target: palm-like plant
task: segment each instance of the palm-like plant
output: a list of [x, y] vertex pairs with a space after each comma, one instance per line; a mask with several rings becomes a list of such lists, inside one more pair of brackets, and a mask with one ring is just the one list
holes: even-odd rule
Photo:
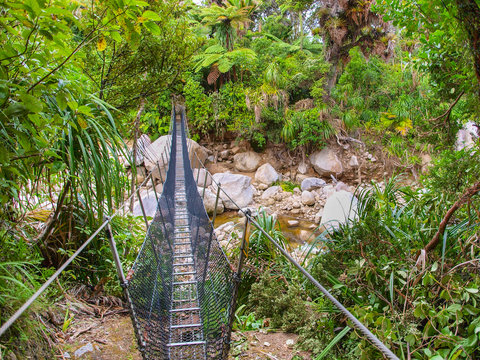
[[[256, 228], [252, 232], [249, 238], [249, 247], [251, 252], [255, 254], [252, 258], [258, 265], [259, 260], [268, 261], [274, 260], [277, 256], [276, 248], [273, 244], [263, 232]], [[286, 243], [285, 238], [278, 225], [277, 220], [274, 216], [268, 215], [264, 209], [260, 209], [256, 219], [257, 222], [263, 230], [275, 240], [278, 244], [284, 248], [286, 248]]]
[[202, 23], [212, 29], [222, 46], [229, 51], [233, 50], [235, 37], [235, 30], [243, 28], [250, 21], [249, 16], [251, 12], [252, 6], [240, 7], [228, 4], [226, 7], [221, 7], [215, 4], [207, 8], [204, 8], [201, 13]]

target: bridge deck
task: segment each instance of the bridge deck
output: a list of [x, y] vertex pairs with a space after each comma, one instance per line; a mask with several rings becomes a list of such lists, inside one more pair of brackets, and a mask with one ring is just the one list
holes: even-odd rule
[[205, 349], [206, 343], [204, 339], [203, 327], [198, 297], [197, 284], [197, 277], [192, 249], [190, 224], [188, 215], [184, 168], [180, 116], [176, 120], [177, 135], [175, 140], [177, 144], [176, 163], [174, 236], [173, 247], [173, 265], [172, 302], [170, 313], [170, 337], [168, 345], [170, 359], [205, 359]]

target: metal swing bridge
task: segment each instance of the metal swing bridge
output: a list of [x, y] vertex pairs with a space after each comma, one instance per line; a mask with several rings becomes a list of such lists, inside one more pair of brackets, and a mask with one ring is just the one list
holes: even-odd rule
[[[215, 213], [211, 223], [197, 188], [198, 178], [194, 179], [191, 163], [195, 154], [189, 151], [184, 107], [177, 115], [174, 108], [172, 112], [170, 152], [167, 156], [168, 168], [164, 182], [159, 168], [159, 175], [163, 183], [163, 191], [157, 203], [157, 208], [153, 219], [149, 224], [139, 192], [140, 187], [150, 180], [153, 184], [153, 170], [136, 190], [147, 227], [146, 237], [134, 265], [125, 277], [112, 233], [110, 222], [129, 201], [129, 199], [90, 236], [77, 250], [0, 328], [0, 337], [59, 276], [102, 230], [106, 232], [111, 248], [119, 279], [125, 293], [140, 350], [145, 360], [202, 359], [227, 359], [236, 301], [243, 263], [246, 253], [246, 234], [249, 223], [254, 226], [318, 289], [348, 318], [356, 329], [361, 333], [388, 359], [398, 360], [397, 356], [374, 335], [300, 265], [269, 234], [264, 231], [248, 211], [243, 212], [246, 218], [237, 270], [233, 270], [214, 233]], [[227, 193], [217, 184], [217, 201], [221, 192], [234, 203]], [[197, 163], [202, 165], [197, 156]]]
[[131, 278], [125, 282], [125, 289], [129, 296], [132, 318], [140, 348], [145, 359], [223, 359], [227, 356], [230, 331], [229, 322], [233, 312], [234, 273], [224, 253], [214, 235], [214, 229], [206, 212], [193, 175], [188, 151], [184, 111], [173, 117], [173, 124], [171, 133], [170, 158], [166, 178], [155, 216], [148, 229], [145, 241], [130, 274]]

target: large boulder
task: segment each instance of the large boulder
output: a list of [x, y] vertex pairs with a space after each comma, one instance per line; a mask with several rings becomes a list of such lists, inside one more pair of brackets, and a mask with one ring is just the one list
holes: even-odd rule
[[323, 214], [320, 225], [323, 225], [327, 228], [337, 228], [341, 225], [347, 224], [352, 221], [358, 218], [357, 210], [358, 200], [352, 193], [342, 190], [332, 194], [327, 200], [323, 210]]
[[[152, 191], [148, 191], [142, 190], [139, 195], [141, 197], [146, 216], [153, 218], [157, 209], [158, 204], [155, 195]], [[139, 200], [134, 203], [133, 214], [135, 216], [143, 216], [143, 214]], [[160, 194], [157, 195], [160, 196]]]
[[[200, 186], [204, 187], [205, 186], [210, 186], [212, 182], [211, 177], [210, 175], [207, 175], [206, 179], [206, 183], [205, 181], [205, 177], [207, 173], [207, 171], [203, 168], [199, 168], [201, 169], [193, 169], [193, 174], [194, 178], [197, 182], [197, 185]], [[198, 182], [197, 180], [198, 178]]]
[[252, 151], [247, 151], [249, 152], [237, 153], [234, 157], [234, 165], [236, 169], [241, 172], [252, 172], [256, 170], [259, 166], [261, 159], [260, 155]]
[[218, 173], [213, 175], [213, 192], [216, 193], [217, 189], [217, 183], [221, 184], [222, 191], [220, 191], [220, 196], [223, 201], [225, 208], [238, 210], [238, 208], [242, 208], [247, 206], [252, 202], [254, 191], [253, 185], [252, 187], [250, 177], [244, 175], [223, 173]]
[[[144, 156], [144, 163], [146, 168], [149, 172], [153, 170], [153, 175], [155, 179], [165, 179], [169, 161], [170, 153], [170, 143], [171, 135], [166, 135], [158, 138], [145, 149]], [[202, 163], [206, 161], [208, 155], [206, 149], [191, 139], [187, 139], [187, 144], [190, 148], [189, 157], [193, 168], [197, 168], [200, 167], [195, 152]]]
[[261, 183], [268, 185], [268, 186], [275, 182], [279, 180], [279, 175], [273, 167], [273, 166], [268, 163], [265, 164], [259, 167], [255, 174], [255, 180]]
[[144, 161], [144, 154], [146, 153], [146, 149], [151, 145], [151, 141], [148, 135], [144, 134], [143, 134], [137, 139], [136, 148], [136, 164], [137, 166], [143, 163]]
[[304, 191], [309, 191], [324, 187], [326, 183], [323, 179], [312, 177], [307, 177], [309, 178], [304, 179], [301, 184], [301, 190]]
[[478, 141], [479, 135], [479, 130], [477, 126], [473, 121], [468, 121], [457, 133], [456, 138], [456, 142], [455, 146], [457, 151], [465, 149], [470, 149], [474, 146], [476, 141]]
[[319, 151], [312, 153], [309, 158], [311, 163], [315, 170], [319, 175], [326, 176], [334, 175], [338, 176], [343, 173], [343, 166], [340, 160], [337, 156], [335, 152], [332, 148], [327, 147]]
[[[211, 190], [207, 189], [205, 189], [204, 199], [203, 201], [205, 209], [208, 215], [212, 215], [213, 214], [215, 210], [216, 197], [216, 193], [214, 194]], [[223, 213], [225, 209], [222, 199], [218, 199], [217, 207], [216, 210], [217, 209], [216, 213], [219, 214]], [[198, 188], [199, 193], [202, 197], [203, 193], [203, 188]]]

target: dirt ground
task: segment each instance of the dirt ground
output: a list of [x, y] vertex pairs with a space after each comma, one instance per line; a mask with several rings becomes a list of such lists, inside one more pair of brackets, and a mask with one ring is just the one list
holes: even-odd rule
[[[59, 359], [111, 360], [142, 360], [141, 354], [138, 349], [130, 317], [128, 314], [117, 314], [101, 318], [83, 317], [74, 320], [68, 329], [67, 333], [58, 345]], [[299, 352], [294, 349], [298, 336], [279, 332], [247, 331], [249, 332], [233, 332], [232, 337], [232, 345], [229, 358], [231, 360], [249, 359], [256, 360], [264, 359], [277, 360], [312, 360], [307, 352]]]

